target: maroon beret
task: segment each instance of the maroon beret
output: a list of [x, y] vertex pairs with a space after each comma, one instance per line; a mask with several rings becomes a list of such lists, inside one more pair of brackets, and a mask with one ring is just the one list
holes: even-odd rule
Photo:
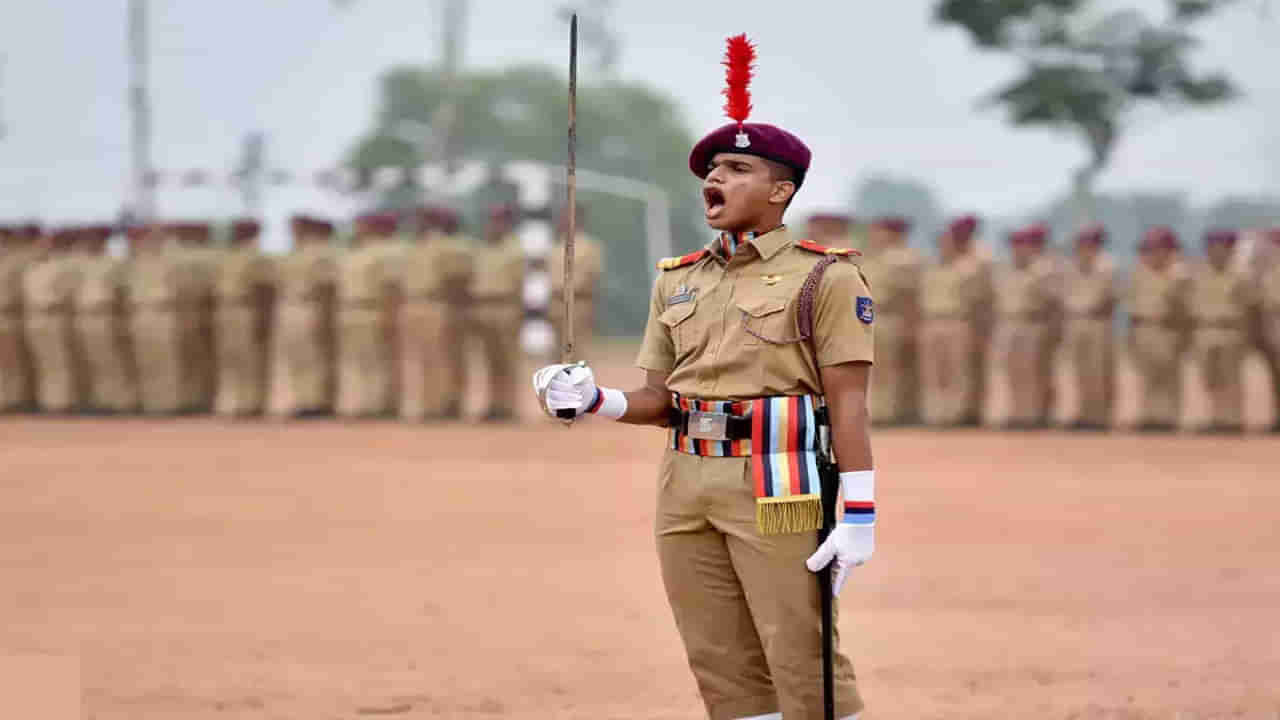
[[1237, 231], [1230, 229], [1220, 229], [1208, 230], [1204, 236], [1204, 242], [1206, 247], [1215, 244], [1222, 244], [1233, 248], [1237, 240]]
[[1280, 244], [1280, 228], [1272, 228], [1265, 231], [1266, 236], [1272, 243]]
[[796, 175], [795, 183], [798, 188], [803, 182], [811, 161], [811, 151], [799, 138], [787, 131], [772, 125], [759, 123], [744, 123], [742, 127], [745, 137], [745, 145], [740, 144], [737, 139], [739, 127], [737, 123], [731, 123], [713, 131], [700, 140], [693, 148], [689, 157], [689, 166], [694, 175], [703, 180], [707, 177], [711, 160], [717, 153], [734, 153], [758, 156], [780, 163], [792, 169]]
[[808, 218], [808, 222], [825, 222], [851, 224], [854, 222], [854, 218], [851, 214], [836, 212], [818, 212], [811, 214]]
[[502, 219], [509, 220], [515, 218], [515, 208], [510, 204], [504, 202], [499, 204], [494, 204], [489, 206], [488, 214], [491, 219]]
[[389, 236], [395, 233], [398, 225], [398, 216], [393, 213], [379, 213], [375, 212], [361, 215], [356, 218], [355, 223], [357, 232], [383, 236]]
[[258, 236], [261, 228], [259, 222], [253, 219], [239, 219], [233, 222], [232, 229], [232, 233], [235, 239], [242, 240], [254, 238]]
[[102, 242], [108, 240], [115, 230], [112, 225], [104, 224], [96, 224], [84, 227], [84, 235], [86, 239], [96, 242]]
[[972, 235], [976, 230], [978, 225], [978, 220], [976, 216], [970, 214], [959, 217], [954, 220], [949, 224], [947, 232], [956, 239], [962, 242], [969, 240]]
[[902, 234], [909, 231], [911, 224], [909, 220], [901, 216], [883, 216], [873, 221], [873, 226], [881, 228], [893, 233]]
[[1048, 228], [1042, 223], [1037, 223], [1012, 232], [1009, 237], [1010, 241], [1014, 244], [1027, 244], [1043, 246], [1048, 236]]
[[34, 239], [39, 237], [41, 233], [41, 228], [38, 224], [31, 223], [20, 226], [15, 229], [15, 234], [19, 237], [23, 237], [29, 239]]
[[1103, 244], [1107, 237], [1107, 232], [1104, 226], [1098, 223], [1092, 223], [1080, 229], [1077, 233], [1075, 238], [1078, 245], [1086, 245], [1099, 246]]
[[1178, 249], [1180, 246], [1176, 233], [1168, 226], [1155, 226], [1148, 229], [1144, 235], [1139, 247], [1142, 250], [1165, 249]]
[[137, 241], [146, 238], [156, 227], [150, 224], [137, 224], [126, 227], [125, 234], [129, 241]]

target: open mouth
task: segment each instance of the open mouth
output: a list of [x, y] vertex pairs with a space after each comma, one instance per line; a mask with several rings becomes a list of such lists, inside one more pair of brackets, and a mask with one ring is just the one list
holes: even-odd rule
[[707, 216], [711, 217], [718, 214], [723, 208], [725, 204], [725, 199], [723, 191], [717, 187], [709, 186], [703, 188], [703, 196]]

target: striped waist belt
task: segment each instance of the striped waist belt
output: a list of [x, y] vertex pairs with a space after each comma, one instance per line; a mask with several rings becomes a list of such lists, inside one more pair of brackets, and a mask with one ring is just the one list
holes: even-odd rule
[[817, 530], [821, 525], [821, 480], [819, 466], [826, 466], [824, 449], [829, 425], [824, 399], [819, 396], [773, 396], [740, 401], [727, 401], [686, 398], [675, 394], [670, 412], [670, 448], [687, 454], [718, 457], [750, 457], [751, 474], [757, 502], [757, 525], [763, 535]]

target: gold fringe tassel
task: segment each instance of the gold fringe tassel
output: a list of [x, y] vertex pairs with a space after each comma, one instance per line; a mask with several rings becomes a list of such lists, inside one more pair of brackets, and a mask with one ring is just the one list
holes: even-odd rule
[[757, 498], [756, 518], [759, 531], [764, 535], [773, 535], [795, 533], [819, 530], [822, 524], [822, 513], [820, 496], [816, 494], [782, 497]]

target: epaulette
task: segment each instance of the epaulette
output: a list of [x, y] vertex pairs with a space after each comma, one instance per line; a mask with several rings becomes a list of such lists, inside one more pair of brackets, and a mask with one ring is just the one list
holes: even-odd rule
[[861, 252], [851, 248], [845, 248], [829, 247], [805, 240], [799, 240], [794, 244], [800, 248], [812, 252], [821, 254], [854, 257], [861, 256]]
[[681, 256], [664, 258], [657, 263], [657, 268], [666, 271], [689, 265], [702, 259], [710, 254], [710, 250], [703, 249], [698, 251]]

